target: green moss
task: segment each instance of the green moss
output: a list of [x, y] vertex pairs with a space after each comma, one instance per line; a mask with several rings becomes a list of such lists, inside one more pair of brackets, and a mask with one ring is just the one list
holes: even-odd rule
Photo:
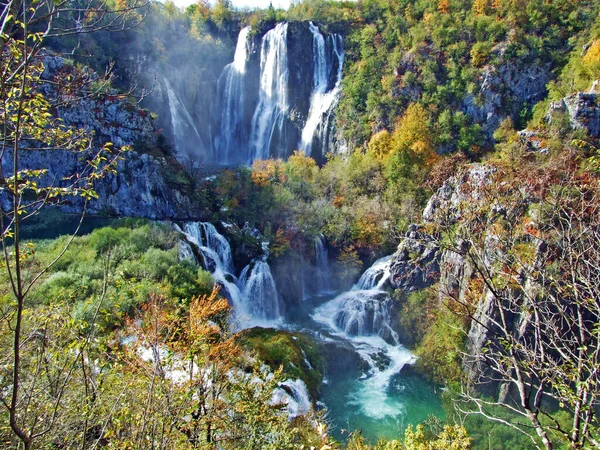
[[323, 380], [324, 368], [324, 359], [321, 354], [319, 345], [314, 341], [305, 335], [278, 330], [257, 327], [240, 332], [237, 337], [238, 341], [242, 347], [255, 352], [262, 361], [273, 369], [283, 366], [284, 374], [290, 378], [299, 378], [304, 381], [312, 398], [316, 399]]

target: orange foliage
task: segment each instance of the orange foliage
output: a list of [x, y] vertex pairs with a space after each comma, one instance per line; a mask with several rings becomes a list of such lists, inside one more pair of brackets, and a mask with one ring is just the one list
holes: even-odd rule
[[284, 162], [280, 159], [276, 160], [272, 159], [264, 160], [259, 159], [254, 161], [252, 168], [251, 178], [254, 183], [260, 187], [264, 187], [273, 183], [282, 182], [286, 181], [285, 180]]
[[448, 0], [438, 0], [438, 11], [443, 14], [446, 14], [450, 12], [450, 1]]

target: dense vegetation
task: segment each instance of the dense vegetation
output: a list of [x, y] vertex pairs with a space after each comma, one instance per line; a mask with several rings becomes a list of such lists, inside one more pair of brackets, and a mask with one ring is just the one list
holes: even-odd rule
[[[131, 61], [143, 54], [164, 69], [193, 58], [202, 61], [193, 75], [198, 83], [213, 83], [232, 53], [233, 43], [241, 25], [260, 27], [278, 20], [313, 20], [345, 35], [346, 57], [343, 91], [336, 115], [340, 137], [350, 149], [348, 156], [330, 155], [323, 166], [298, 152], [287, 160], [256, 161], [252, 167], [227, 170], [208, 180], [192, 172], [179, 176], [194, 189], [212, 220], [256, 227], [269, 242], [271, 259], [308, 251], [315, 237], [324, 234], [339, 264], [339, 277], [352, 281], [364, 265], [379, 256], [391, 253], [410, 223], [419, 223], [427, 198], [451, 176], [466, 171], [475, 160], [495, 169], [493, 183], [481, 201], [461, 206], [458, 220], [424, 225], [444, 248], [456, 249], [465, 240], [485, 254], [489, 229], [502, 244], [501, 256], [474, 277], [462, 297], [439, 296], [438, 286], [409, 294], [395, 293], [405, 342], [419, 355], [418, 370], [451, 389], [447, 400], [451, 409], [465, 380], [463, 362], [466, 334], [486, 286], [495, 288], [508, 303], [529, 290], [519, 276], [540, 257], [536, 239], [544, 239], [552, 249], [547, 265], [535, 271], [549, 297], [596, 299], [591, 274], [576, 272], [575, 283], [560, 277], [568, 270], [569, 248], [580, 249], [588, 261], [594, 261], [593, 246], [561, 234], [566, 216], [577, 231], [596, 224], [598, 177], [598, 143], [579, 128], [574, 130], [564, 113], [547, 116], [550, 102], [589, 88], [600, 75], [600, 5], [594, 1], [490, 0], [364, 0], [356, 2], [304, 0], [285, 11], [234, 11], [226, 0], [211, 7], [203, 0], [181, 12], [171, 3], [151, 4], [141, 25], [116, 36], [105, 30], [93, 35], [61, 36], [48, 41], [54, 50], [73, 49], [74, 61], [100, 69], [115, 58], [117, 75], [103, 92], [124, 91], [132, 82]], [[8, 362], [17, 315], [22, 333], [23, 411], [19, 419], [41, 448], [104, 446], [142, 448], [160, 442], [161, 448], [337, 448], [320, 417], [288, 420], [282, 406], [269, 403], [283, 376], [303, 377], [315, 396], [323, 373], [318, 351], [308, 339], [298, 344], [294, 335], [255, 329], [234, 337], [229, 329], [227, 302], [219, 296], [209, 273], [178, 256], [179, 234], [163, 224], [124, 220], [85, 236], [32, 242], [15, 254], [11, 224], [2, 235], [8, 264], [0, 276], [3, 357]], [[372, 447], [356, 432], [345, 446], [351, 449], [419, 449], [476, 448], [526, 448], [533, 441], [511, 429], [469, 415], [464, 428], [448, 425], [408, 428], [402, 442], [382, 442]], [[568, 380], [573, 373], [530, 360], [523, 349], [523, 364], [508, 367], [543, 376], [555, 400], [536, 426], [559, 446], [573, 439], [564, 432], [574, 419], [581, 390], [596, 390], [596, 380]], [[38, 139], [42, 130], [63, 129], [39, 118], [52, 109], [33, 95], [25, 107], [31, 118], [29, 139]], [[15, 302], [10, 270], [18, 265], [28, 281], [40, 273], [33, 288]], [[8, 407], [1, 412], [0, 439], [11, 446], [17, 442]], [[12, 186], [26, 199], [39, 187], [9, 176], [3, 185]], [[7, 363], [0, 370], [0, 390], [12, 390], [12, 365]], [[519, 418], [493, 406], [485, 413], [519, 426]], [[3, 90], [4, 121], [10, 123], [15, 95]], [[520, 77], [534, 76], [543, 85], [533, 93], [521, 86]], [[32, 74], [20, 75], [12, 59], [3, 57], [3, 65], [25, 84]], [[536, 151], [515, 130], [528, 127], [535, 131]], [[488, 348], [498, 361], [508, 365], [503, 348]], [[306, 370], [300, 348], [320, 371]], [[136, 150], [168, 154], [168, 145]], [[506, 348], [521, 350], [525, 343], [508, 341]], [[11, 219], [27, 213], [16, 206]], [[21, 58], [17, 45], [13, 46], [13, 59]], [[597, 404], [584, 405], [592, 416]], [[591, 421], [589, 433], [596, 433], [597, 422]], [[571, 448], [584, 448], [580, 437]], [[49, 428], [34, 434], [43, 421]]]

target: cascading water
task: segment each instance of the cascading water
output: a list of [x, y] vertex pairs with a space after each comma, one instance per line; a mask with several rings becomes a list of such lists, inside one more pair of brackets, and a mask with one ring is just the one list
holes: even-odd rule
[[226, 66], [218, 82], [221, 102], [220, 107], [220, 132], [216, 139], [216, 151], [215, 160], [222, 164], [231, 164], [237, 162], [246, 162], [247, 158], [240, 158], [241, 155], [234, 155], [233, 152], [244, 144], [247, 138], [243, 122], [244, 118], [245, 96], [243, 85], [248, 55], [248, 37], [251, 27], [244, 27], [239, 34], [233, 62]]
[[[302, 330], [314, 329], [317, 337], [347, 350], [349, 344], [369, 369], [362, 376], [351, 368], [336, 371], [332, 366], [328, 374], [329, 382], [322, 387], [323, 398], [331, 417], [338, 425], [349, 429], [362, 428], [371, 440], [383, 436], [390, 438], [397, 437], [397, 432], [407, 424], [407, 420], [420, 422], [432, 413], [439, 413], [441, 408], [438, 398], [429, 386], [400, 370], [407, 364], [414, 362], [414, 356], [398, 343], [398, 337], [392, 329], [391, 299], [383, 289], [390, 275], [391, 257], [386, 257], [375, 262], [361, 277], [353, 288], [316, 308], [311, 316], [314, 321], [298, 322]], [[185, 233], [187, 241], [196, 245], [205, 258], [205, 267], [209, 267], [214, 277], [224, 288], [225, 293], [233, 303], [236, 319], [233, 325], [240, 328], [256, 326], [295, 328], [295, 325], [282, 323], [280, 301], [267, 259], [268, 253], [267, 243], [263, 243], [264, 255], [244, 268], [238, 281], [233, 274], [232, 254], [228, 242], [210, 223], [187, 223], [180, 232]], [[300, 380], [287, 380], [274, 392], [273, 403], [285, 403], [290, 417], [310, 411], [310, 402], [306, 387]], [[315, 240], [316, 266], [328, 264], [323, 239]], [[186, 247], [181, 256], [188, 257], [190, 253]], [[323, 324], [327, 330], [327, 336], [323, 335]]]
[[282, 133], [285, 116], [289, 108], [288, 99], [288, 80], [289, 76], [287, 44], [288, 23], [279, 23], [276, 27], [265, 34], [262, 40], [260, 68], [260, 85], [259, 102], [254, 114], [251, 127], [250, 148], [251, 154], [249, 163], [256, 159], [267, 159], [270, 155], [271, 144], [274, 139], [280, 137]]
[[[342, 47], [342, 37], [336, 34], [330, 35], [327, 42], [317, 27], [311, 21], [308, 26], [313, 35], [313, 91], [311, 96], [310, 107], [308, 118], [302, 131], [300, 147], [307, 155], [312, 155], [313, 144], [316, 140], [322, 144], [321, 156], [326, 155], [330, 143], [329, 134], [331, 127], [331, 116], [339, 98], [341, 85], [344, 54]], [[337, 69], [334, 86], [330, 89], [330, 80], [332, 76], [332, 71]]]
[[388, 281], [391, 274], [390, 270], [393, 254], [379, 259], [368, 269], [363, 273], [353, 288], [352, 291], [365, 290], [382, 290], [386, 282]]
[[279, 388], [274, 390], [272, 402], [274, 404], [285, 404], [288, 413], [288, 417], [294, 418], [304, 414], [308, 414], [311, 410], [311, 403], [307, 388], [304, 382], [299, 379], [294, 380], [286, 380], [281, 383]]
[[244, 300], [242, 294], [235, 281], [235, 276], [232, 274], [233, 270], [233, 265], [231, 249], [227, 240], [220, 234], [219, 234], [213, 224], [200, 222], [191, 222], [185, 224], [182, 231], [185, 235], [187, 240], [197, 246], [204, 258], [204, 265], [212, 274], [214, 278], [225, 290], [224, 295], [231, 300], [237, 311], [243, 311], [244, 305]]
[[205, 143], [200, 134], [191, 115], [180, 98], [166, 78], [162, 79], [167, 92], [171, 122], [171, 126], [173, 137], [173, 143], [177, 155], [181, 158], [186, 158], [198, 157], [198, 155], [203, 155], [203, 151], [206, 147]]
[[191, 222], [184, 225], [183, 230], [177, 226], [178, 231], [183, 232], [188, 241], [196, 245], [204, 257], [204, 267], [211, 272], [216, 281], [223, 287], [225, 296], [230, 299], [234, 307], [238, 327], [243, 328], [256, 325], [276, 325], [268, 321], [275, 321], [280, 318], [281, 313], [279, 301], [279, 295], [269, 266], [266, 260], [268, 256], [268, 247], [266, 242], [263, 246], [264, 256], [260, 259], [253, 262], [243, 269], [238, 280], [234, 274], [234, 267], [231, 248], [227, 239], [216, 230], [215, 226], [210, 223], [198, 222]]
[[392, 379], [405, 365], [415, 362], [414, 355], [398, 343], [398, 336], [392, 327], [391, 307], [393, 302], [383, 288], [390, 275], [391, 255], [378, 260], [364, 273], [353, 288], [317, 308], [312, 316], [314, 320], [327, 326], [333, 334], [340, 337], [351, 344], [363, 360], [367, 362], [370, 368], [369, 372], [353, 394], [354, 400], [366, 415], [374, 419], [397, 416], [402, 412], [403, 404], [387, 394]]
[[245, 309], [251, 318], [261, 321], [278, 320], [281, 316], [279, 297], [275, 283], [269, 266], [266, 261], [268, 254], [265, 242], [262, 247], [265, 253], [263, 257], [244, 268], [240, 276], [239, 282], [245, 301]]
[[314, 239], [315, 249], [316, 292], [320, 294], [331, 292], [331, 283], [328, 258], [328, 254], [324, 236], [321, 234]]

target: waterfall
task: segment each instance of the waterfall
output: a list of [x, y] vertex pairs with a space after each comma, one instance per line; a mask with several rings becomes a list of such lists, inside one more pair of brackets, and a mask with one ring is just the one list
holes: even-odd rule
[[329, 268], [328, 253], [325, 244], [325, 237], [321, 234], [314, 239], [315, 248], [315, 259], [316, 281], [316, 289], [317, 293], [326, 293], [331, 291], [330, 275]]
[[391, 300], [387, 293], [375, 290], [353, 290], [342, 294], [316, 309], [313, 318], [319, 322], [327, 325], [332, 329], [348, 337], [365, 336], [378, 336], [385, 341], [394, 345], [398, 345], [398, 336], [391, 326], [392, 321], [390, 312], [391, 308]]
[[392, 300], [389, 295], [383, 288], [390, 275], [391, 255], [376, 261], [360, 278], [356, 285], [349, 291], [338, 296], [315, 309], [312, 318], [317, 322], [326, 326], [334, 336], [338, 336], [351, 344], [363, 360], [367, 362], [370, 368], [356, 395], [357, 403], [364, 413], [376, 419], [397, 415], [399, 410], [403, 407], [401, 403], [388, 398], [387, 391], [393, 376], [399, 372], [405, 364], [409, 364], [415, 361], [414, 355], [399, 343], [397, 334], [392, 327]]
[[206, 148], [203, 140], [195, 124], [193, 119], [180, 98], [166, 78], [162, 78], [166, 88], [169, 106], [173, 139], [173, 144], [176, 152], [180, 157], [185, 156], [189, 158], [199, 154], [198, 150]]
[[261, 321], [268, 320], [275, 320], [280, 318], [281, 314], [280, 310], [279, 297], [274, 279], [271, 272], [270, 267], [266, 261], [267, 255], [251, 264], [244, 268], [240, 276], [239, 282], [245, 302], [245, 309], [251, 318]]
[[389, 279], [390, 275], [390, 268], [393, 255], [390, 255], [379, 259], [368, 269], [361, 276], [353, 288], [354, 291], [361, 290], [381, 290]]
[[304, 382], [299, 379], [293, 380], [289, 379], [282, 382], [278, 388], [274, 390], [271, 402], [273, 405], [284, 404], [290, 419], [307, 414], [311, 411], [311, 403], [307, 388]]
[[288, 99], [288, 82], [289, 76], [287, 46], [287, 39], [288, 23], [279, 23], [275, 28], [266, 33], [262, 39], [260, 69], [260, 84], [259, 101], [252, 120], [250, 143], [250, 163], [256, 159], [267, 159], [270, 155], [271, 142], [282, 135], [285, 116], [289, 108]]
[[221, 102], [220, 107], [221, 115], [220, 120], [220, 132], [216, 139], [216, 161], [222, 164], [230, 164], [236, 162], [242, 162], [231, 153], [241, 147], [247, 138], [244, 131], [244, 113], [245, 99], [243, 85], [248, 55], [248, 37], [251, 27], [244, 27], [239, 34], [233, 62], [226, 66], [218, 81]]
[[223, 295], [229, 299], [235, 308], [239, 310], [244, 307], [244, 300], [242, 294], [235, 281], [235, 276], [232, 274], [233, 270], [233, 263], [231, 249], [227, 240], [220, 234], [212, 224], [200, 222], [191, 222], [185, 224], [183, 230], [179, 229], [185, 234], [187, 240], [197, 246], [204, 258], [204, 267], [211, 272], [214, 278], [223, 288]]
[[[330, 35], [327, 43], [317, 27], [311, 21], [308, 26], [313, 35], [313, 91], [311, 95], [310, 106], [307, 120], [302, 131], [300, 147], [307, 155], [312, 155], [312, 147], [315, 140], [321, 143], [321, 156], [326, 154], [331, 142], [329, 135], [331, 127], [331, 118], [339, 97], [341, 86], [344, 53], [342, 47], [342, 37], [336, 34]], [[334, 87], [328, 90], [332, 73], [337, 68]], [[331, 52], [327, 53], [327, 47], [331, 47]]]

